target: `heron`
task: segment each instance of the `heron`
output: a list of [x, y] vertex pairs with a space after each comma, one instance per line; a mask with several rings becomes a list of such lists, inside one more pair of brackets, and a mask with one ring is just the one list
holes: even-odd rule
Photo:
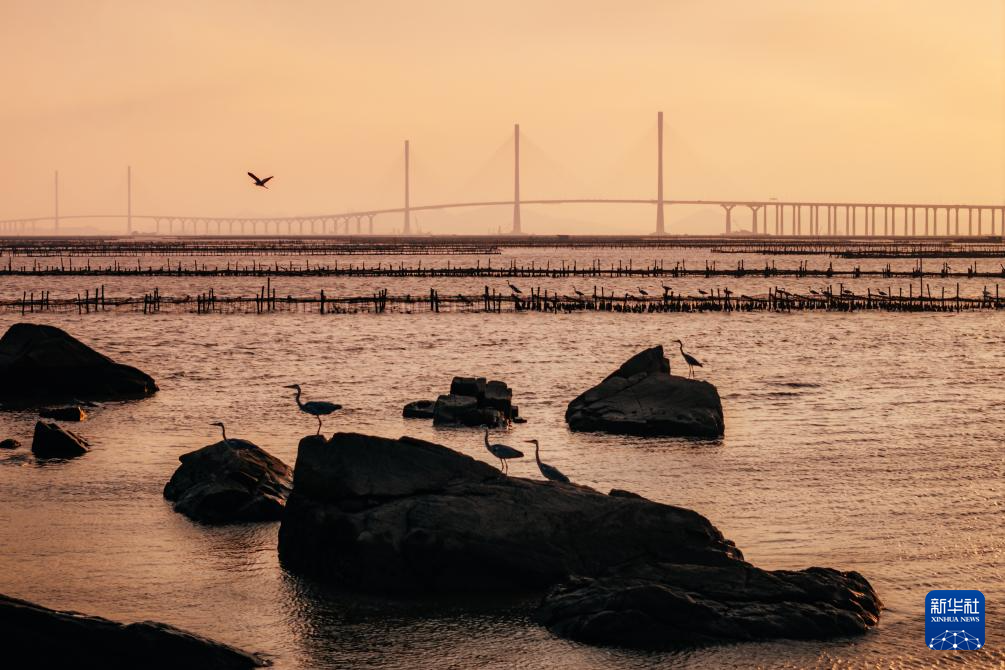
[[318, 429], [317, 433], [319, 436], [322, 425], [321, 417], [326, 416], [342, 408], [342, 405], [324, 401], [311, 401], [305, 403], [301, 401], [301, 396], [302, 392], [299, 384], [291, 384], [283, 387], [285, 388], [294, 389], [296, 393], [295, 399], [300, 410], [305, 413], [315, 416], [318, 421]]
[[684, 351], [682, 341], [678, 339], [674, 341], [680, 346], [680, 353], [689, 367], [689, 377], [693, 377], [693, 369], [695, 366], [699, 367], [703, 367], [703, 364], [697, 359]]
[[701, 295], [706, 296], [708, 295], [708, 292], [702, 289], [698, 289], [698, 293]]
[[810, 288], [809, 290], [810, 294], [815, 295], [820, 295], [818, 291], [814, 289]]
[[573, 286], [573, 290], [576, 295], [580, 298], [586, 297], [584, 293]]
[[222, 432], [223, 443], [229, 447], [233, 447], [233, 446], [227, 437], [225, 429], [223, 422], [214, 422], [208, 425], [220, 427]]
[[882, 296], [883, 297], [888, 297], [888, 293], [882, 290], [878, 290], [878, 295]]
[[535, 457], [539, 470], [545, 478], [551, 481], [566, 483], [570, 483], [570, 479], [555, 467], [542, 462], [539, 456], [539, 441], [535, 439], [525, 441], [535, 446]]
[[254, 185], [257, 186], [268, 189], [267, 184], [274, 177], [271, 176], [261, 179], [253, 173], [249, 171], [247, 174], [255, 181]]
[[661, 286], [665, 293], [672, 291], [672, 287], [666, 285], [661, 282]]
[[638, 291], [642, 296], [648, 296], [649, 294], [646, 290], [639, 286]]
[[842, 295], [847, 296], [855, 296], [854, 292], [848, 289], [842, 289], [841, 291]]
[[486, 427], [484, 434], [484, 440], [486, 449], [494, 456], [500, 460], [502, 472], [508, 474], [508, 468], [507, 459], [520, 458], [524, 456], [523, 452], [504, 444], [491, 444], [489, 441], [489, 431]]
[[516, 294], [522, 294], [522, 291], [512, 283], [508, 283], [508, 285], [512, 292]]

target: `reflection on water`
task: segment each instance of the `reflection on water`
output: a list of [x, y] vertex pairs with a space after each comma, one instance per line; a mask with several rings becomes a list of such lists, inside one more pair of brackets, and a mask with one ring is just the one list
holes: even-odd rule
[[[15, 437], [27, 446], [0, 457], [0, 593], [121, 619], [157, 619], [273, 656], [279, 667], [417, 668], [924, 667], [956, 659], [970, 667], [1001, 667], [1005, 634], [1005, 546], [1002, 354], [1005, 350], [1005, 314], [501, 314], [183, 316], [122, 314], [44, 315], [33, 320], [62, 326], [102, 351], [153, 374], [163, 390], [150, 400], [104, 404], [74, 429], [92, 442], [92, 452], [71, 462], [36, 463], [27, 452], [35, 416], [28, 412], [0, 412], [0, 438]], [[828, 565], [865, 573], [889, 608], [877, 630], [863, 638], [822, 643], [773, 642], [662, 654], [591, 648], [557, 639], [529, 621], [525, 606], [469, 600], [405, 602], [340, 594], [289, 576], [277, 565], [275, 524], [214, 527], [196, 525], [171, 511], [161, 494], [180, 454], [216, 440], [210, 421], [224, 420], [233, 436], [250, 439], [292, 465], [298, 439], [316, 428], [312, 418], [298, 412], [283, 384], [301, 383], [306, 397], [340, 402], [348, 409], [325, 423], [325, 429], [428, 438], [487, 461], [477, 431], [435, 429], [427, 422], [401, 419], [401, 407], [408, 401], [436, 396], [455, 374], [492, 376], [510, 383], [527, 424], [513, 427], [511, 440], [539, 438], [550, 462], [577, 481], [601, 489], [622, 488], [705, 513], [754, 563], [770, 569]], [[719, 386], [726, 415], [726, 436], [711, 442], [569, 433], [562, 422], [566, 403], [641, 348], [678, 339], [707, 366], [698, 373]], [[965, 656], [929, 651], [923, 644], [922, 598], [932, 588], [978, 588], [988, 598], [988, 648]], [[510, 464], [514, 476], [538, 477], [532, 458]], [[20, 317], [0, 313], [3, 330]]]

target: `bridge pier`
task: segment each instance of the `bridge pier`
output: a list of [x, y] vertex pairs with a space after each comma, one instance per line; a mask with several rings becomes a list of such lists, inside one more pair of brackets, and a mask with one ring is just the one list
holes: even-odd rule
[[[735, 205], [728, 205], [724, 204], [720, 206], [722, 206], [725, 212], [725, 232], [728, 236], [732, 231], [731, 222], [731, 211]], [[657, 234], [660, 234], [658, 230]]]
[[368, 234], [372, 236], [373, 234], [373, 224], [375, 216], [374, 214], [369, 214], [368, 217]]

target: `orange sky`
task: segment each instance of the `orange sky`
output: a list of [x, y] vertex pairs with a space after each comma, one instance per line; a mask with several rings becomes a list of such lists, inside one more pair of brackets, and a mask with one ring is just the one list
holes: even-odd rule
[[[413, 150], [413, 203], [509, 197], [512, 192], [509, 134], [517, 121], [525, 133], [523, 197], [655, 195], [655, 113], [664, 109], [667, 126], [667, 198], [755, 198], [1004, 203], [1005, 199], [1005, 4], [1000, 0], [867, 0], [569, 1], [294, 1], [0, 0], [0, 147], [0, 218], [50, 214], [52, 173], [59, 168], [63, 214], [125, 210], [125, 165], [134, 166], [134, 212], [215, 215], [298, 215], [401, 204], [401, 141], [409, 137]], [[650, 232], [654, 222], [649, 207], [531, 209], [524, 215], [527, 232]], [[423, 230], [482, 233], [508, 227], [509, 211], [419, 215]], [[703, 232], [693, 212], [670, 210], [670, 227], [680, 232]], [[277, 175], [269, 192], [251, 187], [245, 171]], [[378, 232], [402, 226], [397, 217], [377, 220]]]

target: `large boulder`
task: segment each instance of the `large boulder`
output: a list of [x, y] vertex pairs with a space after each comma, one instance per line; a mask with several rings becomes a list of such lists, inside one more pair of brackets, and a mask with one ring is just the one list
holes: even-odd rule
[[720, 565], [741, 561], [741, 554], [707, 519], [692, 511], [637, 498], [608, 496], [587, 488], [504, 476], [493, 466], [436, 444], [405, 437], [397, 440], [338, 432], [329, 442], [316, 436], [301, 440], [294, 475], [295, 487], [284, 514], [279, 537], [280, 558], [292, 570], [353, 588], [374, 591], [545, 588], [572, 574], [596, 575], [607, 567], [642, 558], [647, 560]]
[[565, 419], [572, 430], [585, 431], [600, 431], [617, 434], [653, 436], [721, 437], [725, 431], [721, 401], [716, 387], [708, 382], [672, 375], [662, 347], [657, 346], [635, 355], [599, 384], [580, 395], [569, 404]]
[[24, 323], [19, 323], [10, 327], [0, 340], [0, 399], [26, 404], [78, 398], [93, 399], [124, 399], [145, 397], [157, 391], [157, 386], [151, 377], [135, 368], [117, 363], [97, 352], [60, 329], [52, 326]]
[[163, 490], [165, 498], [173, 502], [175, 510], [197, 521], [213, 524], [240, 522], [277, 520], [281, 515], [292, 486], [291, 471], [287, 465], [252, 443], [241, 439], [231, 438], [179, 456], [181, 463]]
[[89, 452], [89, 444], [85, 439], [70, 431], [64, 429], [54, 423], [49, 423], [38, 421], [35, 426], [31, 448], [33, 453], [40, 458], [73, 458]]
[[54, 610], [0, 594], [0, 628], [3, 632], [3, 653], [11, 667], [58, 668], [86, 668], [174, 670], [178, 668], [211, 668], [223, 670], [237, 670], [267, 666], [271, 663], [264, 658], [162, 623], [148, 621], [126, 624], [75, 612]]
[[689, 564], [655, 564], [633, 563], [599, 577], [574, 577], [550, 591], [536, 613], [536, 619], [557, 635], [587, 643], [649, 649], [663, 649], [719, 643], [778, 638], [797, 639], [822, 639], [863, 633], [877, 624], [882, 605], [869, 583], [857, 572], [841, 572], [827, 568], [811, 568], [799, 571], [766, 571], [750, 565], [713, 566]]
[[433, 424], [437, 426], [465, 426], [469, 427], [482, 426], [494, 428], [505, 426], [507, 422], [506, 417], [499, 411], [490, 407], [479, 405], [479, 399], [472, 396], [450, 394], [439, 396], [433, 408]]

